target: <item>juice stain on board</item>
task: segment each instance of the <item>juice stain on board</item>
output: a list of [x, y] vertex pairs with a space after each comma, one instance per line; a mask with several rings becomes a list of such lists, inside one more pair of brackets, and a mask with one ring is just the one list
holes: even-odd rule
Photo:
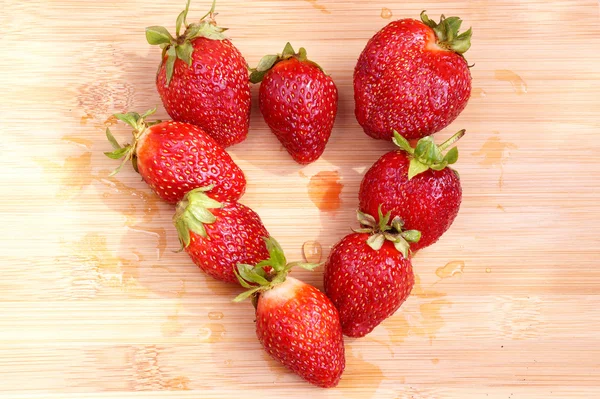
[[499, 166], [501, 171], [498, 183], [501, 189], [503, 185], [504, 166], [511, 153], [511, 150], [516, 150], [518, 147], [513, 143], [502, 141], [499, 136], [498, 132], [494, 132], [494, 135], [490, 136], [479, 150], [471, 154], [475, 156], [482, 157], [484, 158], [480, 161], [480, 165], [488, 167], [492, 167]]
[[94, 119], [94, 115], [89, 113], [86, 113], [85, 115], [81, 117], [80, 122], [80, 124], [81, 126], [85, 126], [89, 120]]
[[63, 141], [69, 143], [74, 144], [87, 150], [90, 150], [93, 144], [92, 140], [80, 137], [68, 135], [61, 137], [61, 141]]
[[346, 368], [338, 387], [342, 389], [360, 389], [361, 393], [360, 397], [365, 398], [370, 398], [374, 395], [384, 379], [384, 375], [380, 367], [373, 363], [366, 361], [360, 353], [350, 345], [346, 344]]
[[[150, 191], [143, 191], [126, 185], [110, 175], [111, 170], [101, 170], [96, 173], [92, 172], [92, 151], [87, 151], [82, 154], [66, 157], [62, 165], [56, 162], [43, 157], [33, 157], [34, 162], [41, 166], [49, 182], [58, 186], [57, 198], [61, 200], [71, 200], [78, 196], [81, 192], [95, 183], [99, 183], [106, 188], [101, 194], [101, 198], [107, 205], [125, 216], [127, 225], [134, 224], [139, 218], [144, 222], [150, 222], [159, 210], [159, 198]], [[83, 147], [91, 147], [93, 141], [74, 136], [64, 136], [61, 140]]]
[[163, 336], [168, 337], [173, 337], [181, 335], [183, 331], [183, 327], [179, 320], [179, 310], [176, 310], [175, 314], [167, 316], [167, 321], [161, 324], [161, 332]]
[[270, 356], [266, 351], [262, 350], [261, 352], [262, 356], [270, 371], [270, 374], [274, 376], [274, 382], [277, 382], [281, 380], [285, 377], [287, 373], [291, 373], [281, 363]]
[[508, 70], [496, 70], [495, 73], [495, 77], [497, 80], [509, 82], [511, 85], [515, 93], [519, 95], [527, 94], [528, 88], [526, 82], [517, 74], [515, 72]]
[[320, 4], [319, 0], [304, 0], [307, 2], [311, 4], [313, 8], [314, 8], [326, 14], [331, 14], [331, 13], [324, 5]]
[[[85, 234], [80, 240], [62, 243], [63, 250], [66, 256], [58, 261], [70, 265], [68, 273], [71, 289], [67, 295], [76, 298], [92, 298], [97, 296], [112, 295], [119, 292], [132, 297], [148, 297], [151, 293], [169, 297], [181, 297], [185, 292], [185, 282], [177, 278], [168, 278], [163, 270], [155, 268], [153, 263], [161, 258], [166, 246], [166, 234], [162, 228], [145, 230], [141, 228], [132, 229], [128, 228], [126, 234], [122, 237], [120, 250], [123, 254], [119, 253], [115, 254], [108, 249], [107, 237], [96, 233]], [[156, 243], [154, 248], [148, 245], [148, 232], [154, 238]], [[171, 274], [172, 270], [166, 270], [166, 274]]]
[[107, 238], [95, 233], [88, 233], [81, 240], [62, 244], [64, 250], [68, 257], [65, 262], [70, 264], [72, 291], [69, 295], [78, 298], [82, 297], [80, 290], [84, 290], [88, 294], [84, 297], [92, 298], [98, 295], [111, 293], [105, 289], [114, 289], [133, 297], [147, 297], [149, 293], [147, 289], [140, 285], [138, 281], [139, 275], [138, 262], [115, 256], [107, 249]]
[[465, 264], [464, 261], [452, 261], [441, 267], [436, 270], [436, 274], [439, 278], [444, 279], [452, 277], [456, 275], [463, 274]]
[[59, 186], [59, 191], [57, 194], [57, 198], [64, 200], [72, 199], [82, 191], [82, 189], [90, 185], [94, 179], [91, 173], [91, 165], [92, 153], [88, 151], [80, 155], [67, 157], [62, 165], [42, 157], [33, 157], [35, 163], [42, 167], [50, 183], [55, 184]]
[[415, 274], [415, 284], [408, 300], [392, 318], [388, 324], [387, 328], [390, 333], [390, 338], [393, 343], [403, 342], [408, 336], [418, 336], [428, 338], [431, 343], [436, 337], [437, 332], [445, 325], [443, 314], [444, 309], [453, 304], [445, 298], [447, 294], [423, 286], [419, 276]]
[[308, 186], [308, 195], [312, 202], [322, 211], [334, 211], [340, 208], [341, 204], [340, 195], [344, 186], [340, 181], [340, 176], [338, 171], [321, 171], [311, 177]]
[[174, 390], [189, 390], [191, 381], [187, 376], [178, 376], [170, 378], [165, 370], [169, 368], [162, 359], [162, 357], [169, 355], [164, 347], [153, 345], [146, 345], [132, 348], [132, 352], [127, 355], [126, 362], [131, 364], [132, 373], [131, 377], [129, 390], [136, 391], [151, 391]]

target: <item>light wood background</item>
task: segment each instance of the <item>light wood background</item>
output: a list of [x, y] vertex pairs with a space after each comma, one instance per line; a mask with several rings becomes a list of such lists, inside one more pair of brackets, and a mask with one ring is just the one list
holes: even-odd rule
[[[153, 85], [160, 50], [145, 43], [144, 26], [160, 24], [172, 28], [185, 1], [0, 0], [2, 36], [0, 51], [1, 194], [0, 347], [0, 396], [19, 398], [220, 398], [247, 397], [382, 398], [592, 398], [600, 396], [600, 246], [599, 242], [600, 12], [597, 0], [375, 1], [300, 0], [218, 1], [218, 20], [253, 66], [264, 54], [280, 51], [287, 40], [307, 48], [310, 56], [331, 73], [340, 90], [339, 117], [323, 159], [305, 168], [294, 163], [266, 127], [256, 107], [257, 86], [253, 90], [252, 128], [247, 142], [229, 149], [250, 181], [242, 201], [256, 210], [292, 260], [300, 260], [305, 241], [318, 241], [324, 260], [331, 246], [353, 227], [358, 187], [365, 169], [393, 145], [369, 139], [361, 130], [353, 117], [352, 72], [356, 59], [369, 38], [392, 18], [416, 17], [423, 8], [431, 15], [460, 15], [473, 30], [473, 47], [466, 55], [472, 67], [474, 93], [466, 110], [453, 125], [439, 134], [439, 140], [464, 127], [468, 132], [458, 145], [464, 197], [460, 213], [452, 228], [437, 245], [420, 252], [413, 261], [419, 279], [412, 295], [399, 312], [363, 340], [346, 339], [347, 368], [339, 388], [325, 391], [308, 385], [267, 357], [255, 338], [252, 305], [230, 303], [238, 290], [207, 278], [180, 252], [171, 219], [173, 208], [158, 201], [130, 167], [112, 179], [106, 176], [117, 164], [101, 153], [109, 149], [103, 133], [108, 125], [122, 142], [128, 140], [129, 130], [110, 117], [113, 112], [145, 110], [161, 103]], [[295, 274], [320, 288], [323, 270]], [[192, 3], [191, 19], [198, 18], [210, 7], [207, 0]]]

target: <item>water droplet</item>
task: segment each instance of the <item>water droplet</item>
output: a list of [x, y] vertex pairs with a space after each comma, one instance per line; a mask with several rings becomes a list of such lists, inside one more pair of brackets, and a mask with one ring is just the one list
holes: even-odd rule
[[491, 271], [491, 268], [486, 268], [486, 273], [491, 273], [492, 269]]
[[209, 312], [208, 314], [208, 318], [211, 320], [219, 320], [223, 319], [224, 315], [222, 312]]
[[391, 10], [389, 8], [383, 7], [381, 13], [381, 18], [386, 19], [390, 19], [392, 16], [393, 15]]
[[226, 331], [222, 324], [206, 324], [199, 329], [198, 336], [200, 340], [205, 341], [211, 343], [215, 343], [220, 341], [224, 339]]
[[311, 200], [321, 211], [333, 211], [339, 209], [341, 202], [340, 195], [344, 185], [340, 181], [340, 174], [336, 171], [322, 171], [311, 177], [308, 187], [308, 193]]
[[512, 86], [514, 91], [519, 95], [526, 94], [528, 90], [526, 82], [517, 74], [515, 72], [508, 70], [497, 70], [495, 73], [495, 78], [498, 80], [505, 81], [509, 82]]
[[137, 233], [141, 233], [147, 236], [150, 236], [156, 239], [157, 260], [161, 258], [164, 253], [166, 249], [167, 243], [167, 239], [166, 230], [163, 228], [154, 228], [126, 226], [127, 229]]
[[464, 261], [453, 261], [448, 263], [444, 266], [437, 269], [435, 274], [442, 279], [451, 277], [457, 274], [462, 274], [464, 269], [465, 264]]
[[486, 97], [486, 95], [487, 95], [485, 90], [481, 88], [473, 88], [472, 93], [472, 97]]
[[322, 256], [322, 247], [320, 243], [316, 241], [308, 241], [303, 244], [303, 253], [305, 261], [311, 263], [320, 263]]
[[89, 290], [90, 287], [94, 287], [94, 296], [104, 288], [115, 289], [134, 297], [147, 297], [148, 291], [141, 286], [138, 280], [139, 275], [138, 262], [116, 256], [108, 250], [106, 237], [95, 233], [88, 233], [78, 241], [63, 243], [65, 250], [71, 258], [76, 259], [85, 272], [80, 269], [73, 272], [73, 294], [79, 297], [82, 289]]

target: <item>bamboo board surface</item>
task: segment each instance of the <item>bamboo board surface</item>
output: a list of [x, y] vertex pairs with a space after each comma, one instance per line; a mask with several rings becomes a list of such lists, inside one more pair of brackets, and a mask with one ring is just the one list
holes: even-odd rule
[[[339, 117], [327, 149], [321, 160], [304, 168], [294, 163], [266, 127], [256, 105], [257, 86], [254, 90], [250, 138], [229, 151], [248, 176], [248, 188], [242, 202], [256, 210], [292, 260], [302, 260], [304, 242], [318, 242], [325, 260], [331, 246], [354, 226], [358, 187], [365, 170], [393, 145], [364, 136], [353, 115], [352, 72], [356, 59], [369, 38], [393, 18], [416, 17], [423, 8], [432, 15], [460, 15], [474, 31], [473, 46], [466, 56], [472, 64], [474, 95], [458, 120], [438, 135], [439, 140], [464, 127], [468, 132], [459, 145], [464, 202], [452, 228], [437, 244], [418, 253], [413, 262], [419, 282], [400, 311], [363, 340], [346, 339], [347, 368], [339, 387], [328, 391], [311, 387], [267, 357], [255, 337], [252, 305], [230, 303], [238, 290], [207, 278], [180, 252], [171, 219], [173, 208], [160, 202], [129, 167], [112, 179], [107, 174], [117, 165], [101, 153], [110, 149], [103, 132], [108, 125], [121, 142], [127, 139], [129, 130], [116, 124], [110, 114], [127, 110], [143, 111], [161, 103], [153, 83], [160, 52], [145, 42], [143, 27], [153, 25], [173, 26], [184, 1], [3, 1], [1, 5], [0, 98], [2, 203], [0, 297], [0, 396], [9, 398], [220, 398], [247, 397], [382, 398], [591, 398], [600, 396], [600, 217], [599, 208], [600, 49], [599, 6], [597, 1], [494, 0], [470, 1], [343, 1], [331, 0], [247, 1], [219, 0], [218, 20], [252, 66], [265, 54], [280, 51], [287, 40], [301, 46], [332, 75], [340, 91]], [[321, 288], [322, 270], [296, 272], [296, 276]], [[191, 19], [201, 17], [209, 2], [193, 1]], [[168, 117], [159, 106], [159, 118]]]

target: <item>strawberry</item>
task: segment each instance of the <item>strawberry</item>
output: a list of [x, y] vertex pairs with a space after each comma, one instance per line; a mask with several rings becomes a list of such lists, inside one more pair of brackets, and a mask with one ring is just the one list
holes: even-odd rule
[[156, 111], [153, 109], [142, 115], [134, 112], [123, 114], [115, 114], [116, 118], [128, 124], [134, 129], [132, 143], [121, 147], [108, 129], [105, 132], [115, 151], [104, 153], [112, 159], [124, 158], [121, 164], [111, 175], [116, 174], [128, 160], [132, 161], [133, 167], [160, 198], [169, 203], [176, 203], [189, 191], [195, 188], [211, 185], [215, 187], [207, 194], [218, 201], [234, 201], [240, 198], [245, 190], [246, 182], [243, 172], [234, 162], [226, 151], [201, 129], [191, 124], [171, 121], [147, 123], [145, 119]]
[[341, 378], [345, 365], [343, 337], [338, 313], [335, 307], [324, 294], [314, 287], [287, 275], [291, 268], [297, 265], [311, 270], [318, 264], [292, 263], [288, 264], [281, 248], [275, 239], [270, 238], [266, 240], [270, 258], [253, 266], [246, 264], [238, 264], [238, 277], [241, 284], [249, 290], [236, 297], [235, 301], [241, 301], [251, 296], [256, 310], [256, 334], [266, 353], [312, 384], [326, 388], [336, 386]]
[[259, 91], [259, 107], [267, 124], [295, 161], [301, 164], [308, 164], [318, 159], [324, 151], [332, 131], [337, 112], [338, 94], [337, 88], [331, 77], [326, 74], [321, 67], [308, 59], [304, 47], [295, 53], [290, 43], [287, 43], [282, 54], [264, 56], [250, 76], [251, 83], [262, 82]]
[[[251, 101], [247, 64], [239, 50], [222, 34], [225, 29], [217, 26], [214, 17], [215, 0], [209, 13], [197, 23], [188, 24], [186, 20], [189, 8], [190, 0], [188, 1], [185, 9], [177, 18], [175, 39], [163, 26], [153, 26], [146, 28], [146, 39], [152, 45], [159, 45], [162, 49], [162, 57], [156, 79], [156, 85], [166, 111], [174, 120], [191, 123], [200, 127], [224, 147], [242, 142], [248, 134]], [[184, 32], [180, 33], [183, 26]]]
[[197, 266], [215, 279], [234, 283], [238, 282], [235, 272], [237, 263], [250, 263], [255, 264], [270, 257], [263, 239], [269, 235], [260, 218], [252, 209], [236, 202], [229, 202], [221, 203], [209, 198], [206, 192], [213, 188], [209, 186], [192, 190], [177, 204], [177, 209], [173, 218], [182, 246]]
[[398, 132], [394, 132], [394, 143], [400, 147], [401, 151], [392, 151], [385, 154], [367, 171], [360, 185], [359, 196], [360, 209], [367, 214], [375, 214], [380, 205], [384, 213], [391, 212], [392, 218], [399, 217], [403, 220], [407, 229], [414, 229], [421, 232], [421, 239], [410, 247], [414, 251], [426, 247], [436, 242], [451, 225], [458, 213], [461, 201], [462, 191], [458, 173], [447, 166], [456, 162], [458, 158], [458, 150], [455, 146], [444, 156], [442, 152], [463, 136], [466, 131], [462, 130], [437, 147], [430, 136], [420, 139], [414, 149], [409, 144]]
[[379, 209], [379, 223], [373, 217], [358, 211], [358, 217], [362, 228], [344, 238], [333, 247], [325, 266], [324, 281], [325, 292], [338, 309], [343, 333], [351, 337], [362, 337], [369, 333], [384, 320], [393, 314], [408, 297], [414, 284], [414, 276], [409, 253], [409, 242], [419, 241], [420, 235], [418, 231], [402, 231], [402, 220], [396, 216], [389, 226], [390, 213], [383, 217]]
[[470, 48], [471, 30], [458, 34], [462, 21], [457, 17], [441, 18], [439, 23], [429, 20], [424, 10], [421, 14], [421, 21], [406, 19], [391, 22], [371, 38], [360, 56], [354, 71], [355, 116], [367, 135], [377, 139], [391, 140], [395, 129], [408, 140], [420, 138], [437, 132], [450, 124], [465, 108], [471, 93], [471, 77], [468, 65], [463, 55]]

